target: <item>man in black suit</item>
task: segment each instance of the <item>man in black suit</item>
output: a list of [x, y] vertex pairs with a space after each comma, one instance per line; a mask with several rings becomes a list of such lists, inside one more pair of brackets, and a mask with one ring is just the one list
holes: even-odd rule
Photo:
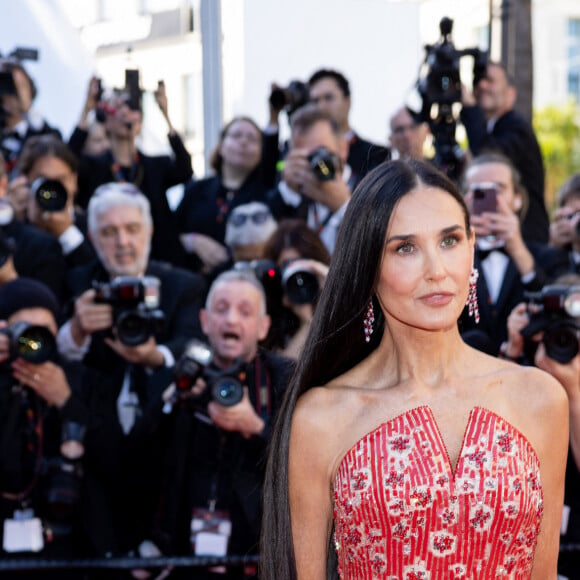
[[[109, 183], [97, 189], [88, 205], [88, 231], [100, 260], [72, 271], [69, 279], [72, 295], [77, 296], [72, 317], [61, 327], [58, 337], [59, 352], [68, 360], [81, 360], [89, 371], [81, 395], [89, 410], [91, 419], [86, 438], [86, 477], [82, 506], [92, 551], [97, 554], [126, 553], [137, 546], [151, 523], [159, 479], [158, 461], [160, 449], [155, 435], [157, 418], [161, 410], [161, 394], [169, 383], [173, 364], [190, 338], [202, 336], [199, 321], [199, 313], [205, 292], [205, 284], [201, 276], [149, 259], [152, 222], [148, 199], [131, 184]], [[137, 311], [152, 323], [141, 330], [140, 324], [122, 323], [126, 311]], [[154, 305], [164, 314], [165, 324], [160, 328], [154, 321], [159, 315], [150, 311]], [[135, 301], [127, 293], [136, 288], [145, 294]], [[125, 284], [115, 291], [114, 280], [125, 280]]]
[[529, 207], [522, 225], [523, 239], [543, 243], [547, 243], [549, 235], [549, 222], [544, 199], [544, 185], [545, 177], [541, 151], [532, 127], [513, 107], [516, 99], [516, 89], [503, 65], [496, 63], [488, 63], [486, 74], [474, 88], [473, 94], [464, 88], [462, 102], [461, 120], [466, 130], [471, 153], [475, 156], [487, 150], [495, 150], [502, 153], [509, 158], [521, 175], [522, 183], [528, 193]]
[[358, 135], [350, 125], [349, 118], [351, 103], [351, 95], [349, 83], [345, 76], [336, 70], [328, 69], [320, 69], [312, 74], [308, 82], [310, 101], [323, 110], [329, 113], [337, 124], [340, 131], [349, 145], [347, 162], [356, 178], [357, 183], [367, 172], [386, 160], [390, 158], [390, 151], [383, 146], [369, 142]]
[[[250, 271], [229, 270], [219, 275], [212, 284], [200, 319], [214, 356], [200, 379], [190, 375], [188, 381], [180, 380], [180, 396], [167, 420], [168, 443], [165, 482], [154, 538], [165, 553], [225, 556], [227, 554], [240, 556], [257, 553], [261, 522], [261, 504], [266, 452], [274, 421], [294, 366], [292, 361], [264, 350], [257, 345], [268, 333], [270, 318], [266, 312], [266, 299], [262, 285]], [[208, 395], [214, 373], [229, 377], [243, 386], [243, 394], [227, 404]], [[254, 578], [255, 570], [230, 569], [223, 575], [200, 571], [192, 575], [200, 580]], [[192, 534], [198, 525], [212, 516], [223, 518], [220, 530], [205, 529], [213, 540], [213, 548], [202, 544], [202, 534]], [[192, 577], [191, 571], [184, 571], [178, 578]]]
[[[267, 203], [276, 219], [293, 218], [303, 218], [318, 235], [331, 254], [333, 250], [337, 234], [353, 190], [356, 179], [346, 161], [347, 155], [347, 145], [338, 127], [329, 113], [312, 104], [308, 104], [300, 108], [292, 115], [290, 149], [285, 159], [280, 181], [276, 187], [268, 193]], [[322, 146], [327, 152], [316, 162], [314, 161]]]
[[[490, 354], [497, 355], [502, 343], [507, 337], [506, 321], [512, 309], [523, 300], [525, 291], [540, 291], [547, 278], [536, 258], [544, 245], [524, 242], [519, 218], [526, 206], [526, 196], [518, 172], [506, 157], [497, 153], [488, 153], [472, 159], [465, 173], [466, 202], [470, 210], [470, 220], [476, 236], [476, 243], [474, 267], [478, 269], [477, 296], [480, 318], [479, 325], [465, 311], [460, 321], [464, 340]], [[482, 213], [478, 209], [478, 199], [487, 191], [492, 191], [491, 199], [495, 201], [495, 209], [490, 202]]]

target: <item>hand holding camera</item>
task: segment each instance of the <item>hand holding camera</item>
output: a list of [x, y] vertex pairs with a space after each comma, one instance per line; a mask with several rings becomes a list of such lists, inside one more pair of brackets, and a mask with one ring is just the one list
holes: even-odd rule
[[552, 247], [564, 248], [569, 245], [580, 241], [580, 211], [577, 211], [570, 207], [565, 206], [558, 209], [554, 214], [553, 220], [550, 226], [550, 238], [549, 242]]
[[13, 375], [16, 380], [28, 386], [49, 404], [60, 408], [66, 403], [71, 394], [71, 390], [63, 370], [60, 366], [49, 361], [37, 365], [22, 358], [17, 358], [12, 364]]
[[60, 181], [42, 177], [38, 177], [30, 186], [29, 197], [34, 197], [35, 203], [28, 206], [28, 215], [29, 221], [41, 229], [57, 237], [63, 233], [74, 223], [73, 216], [72, 198], [69, 202], [69, 196], [65, 187]]

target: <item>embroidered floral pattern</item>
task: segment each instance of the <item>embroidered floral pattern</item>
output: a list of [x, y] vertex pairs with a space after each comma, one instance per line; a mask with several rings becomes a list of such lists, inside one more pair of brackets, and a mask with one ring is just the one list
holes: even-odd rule
[[[499, 416], [483, 408], [474, 408], [469, 418], [462, 447], [454, 471], [431, 410], [420, 406], [385, 423], [361, 439], [345, 456], [339, 467], [334, 486], [334, 505], [335, 541], [341, 578], [425, 580], [466, 580], [470, 578], [490, 578], [520, 580], [529, 579], [543, 508], [538, 460], [528, 441], [513, 427]], [[465, 543], [472, 541], [475, 536], [478, 541], [466, 548]]]

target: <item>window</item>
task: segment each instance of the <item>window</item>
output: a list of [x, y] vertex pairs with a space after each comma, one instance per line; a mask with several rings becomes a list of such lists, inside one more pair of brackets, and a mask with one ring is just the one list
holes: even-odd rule
[[568, 67], [567, 81], [568, 87], [568, 94], [580, 103], [580, 18], [570, 18], [568, 21], [567, 47]]

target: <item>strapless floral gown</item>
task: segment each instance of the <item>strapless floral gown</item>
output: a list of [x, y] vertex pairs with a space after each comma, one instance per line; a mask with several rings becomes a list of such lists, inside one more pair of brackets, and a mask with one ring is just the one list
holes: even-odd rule
[[539, 461], [530, 443], [516, 428], [492, 411], [479, 407], [471, 410], [456, 468], [453, 472], [445, 445], [430, 407], [418, 407], [391, 419], [360, 439], [341, 461], [334, 484], [334, 540], [338, 558], [340, 578], [344, 580], [443, 580], [526, 579], [530, 577], [542, 513], [542, 489], [539, 474]]

